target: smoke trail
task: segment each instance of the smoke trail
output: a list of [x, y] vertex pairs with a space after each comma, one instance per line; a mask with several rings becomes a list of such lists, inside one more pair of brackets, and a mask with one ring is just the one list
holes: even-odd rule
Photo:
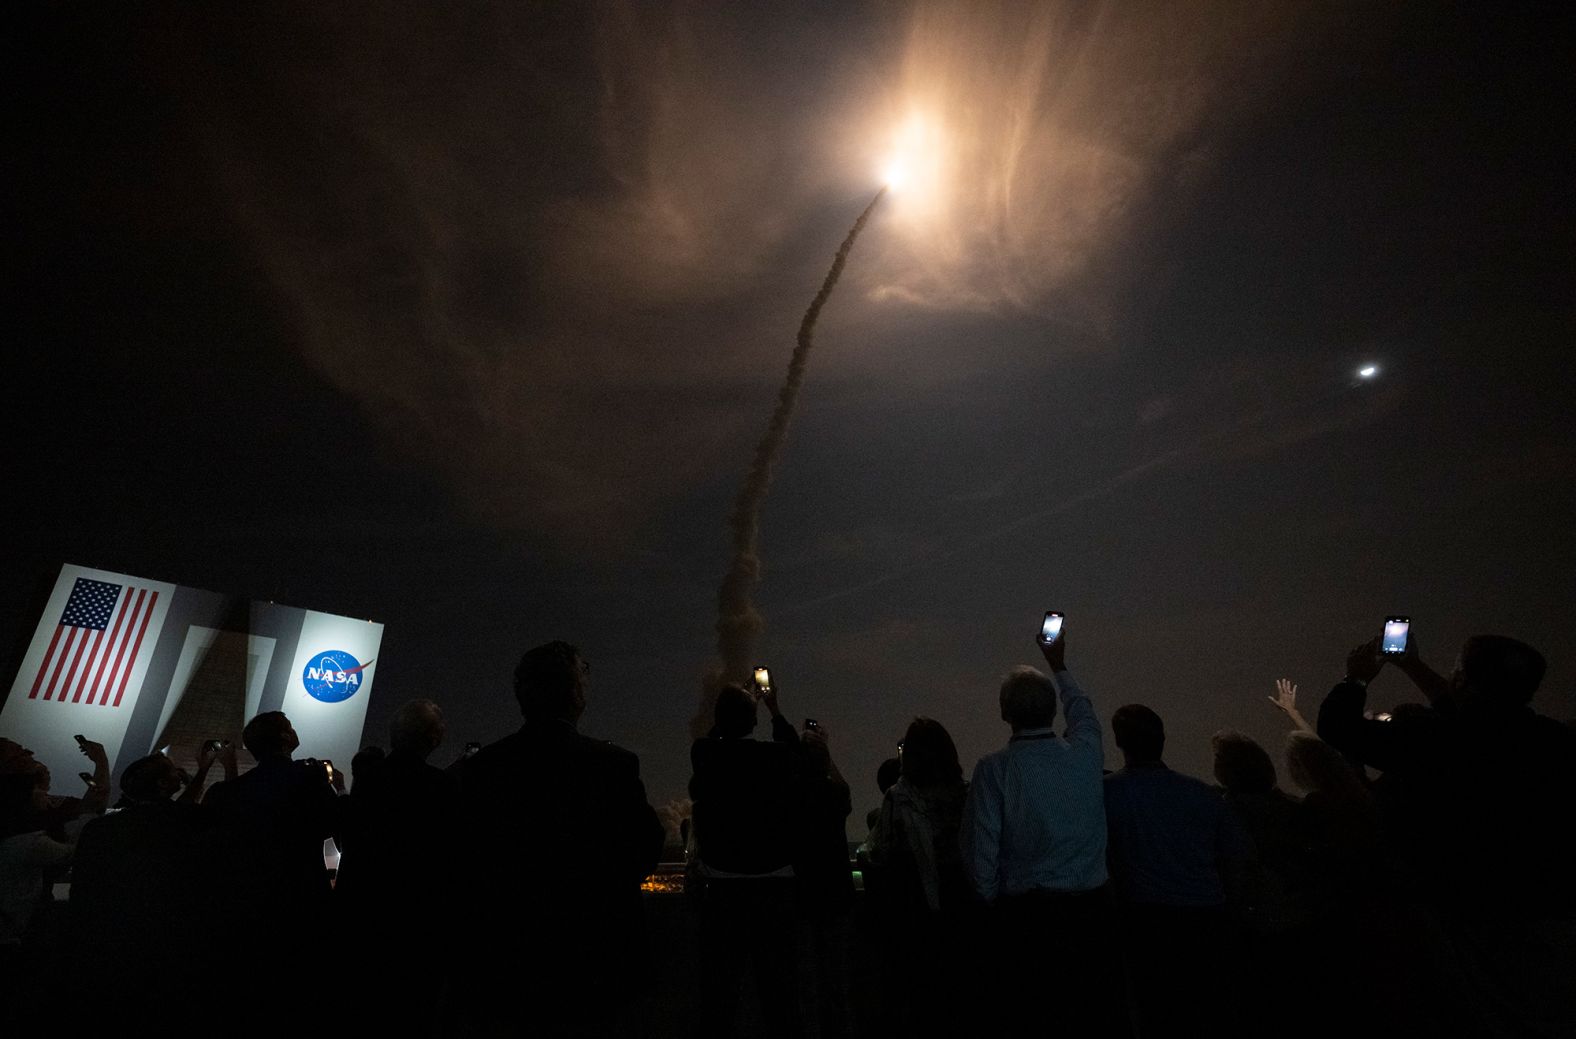
[[[721, 680], [741, 681], [753, 663], [754, 641], [765, 625], [752, 600], [762, 567], [757, 551], [760, 513], [770, 486], [773, 470], [785, 439], [805, 372], [818, 316], [834, 289], [857, 237], [886, 191], [883, 187], [859, 216], [838, 249], [823, 284], [805, 312], [774, 413], [757, 449], [750, 469], [738, 493], [729, 520], [733, 552], [732, 561], [718, 591], [717, 645]], [[717, 683], [708, 681], [708, 691]]]

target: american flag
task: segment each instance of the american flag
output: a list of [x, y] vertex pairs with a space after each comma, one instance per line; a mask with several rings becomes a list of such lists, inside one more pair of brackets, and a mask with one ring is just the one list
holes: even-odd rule
[[119, 707], [138, 656], [159, 594], [157, 590], [116, 584], [79, 577], [75, 583], [28, 698]]

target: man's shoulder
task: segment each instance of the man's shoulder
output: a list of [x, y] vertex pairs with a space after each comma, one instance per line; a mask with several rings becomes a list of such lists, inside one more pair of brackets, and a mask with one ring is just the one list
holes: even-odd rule
[[577, 734], [578, 752], [589, 760], [606, 769], [619, 771], [630, 770], [638, 771], [639, 765], [638, 755], [610, 741]]
[[691, 749], [691, 761], [694, 773], [746, 784], [785, 781], [794, 768], [793, 748], [790, 744], [742, 738], [723, 738], [709, 737], [695, 742]]
[[246, 795], [247, 792], [258, 788], [265, 779], [254, 764], [254, 767], [235, 777], [222, 780], [209, 786], [203, 795], [203, 803], [211, 807], [229, 802]]
[[110, 810], [104, 814], [89, 820], [83, 827], [77, 842], [79, 852], [84, 845], [91, 845], [103, 841], [116, 841], [124, 834], [135, 831], [138, 827], [130, 818], [128, 810]]
[[472, 755], [464, 760], [461, 767], [466, 770], [509, 760], [519, 754], [521, 739], [518, 731], [483, 746]]
[[396, 797], [408, 792], [418, 791], [427, 794], [446, 795], [454, 792], [458, 784], [457, 770], [451, 771], [436, 766], [425, 760], [399, 762], [385, 773], [383, 785]]
[[1576, 723], [1561, 721], [1543, 714], [1533, 713], [1529, 730], [1538, 741], [1550, 747], [1568, 754], [1576, 754]]
[[1012, 745], [1008, 745], [983, 755], [978, 759], [972, 773], [972, 780], [968, 787], [972, 791], [978, 787], [983, 792], [980, 781], [992, 781], [1003, 774], [1006, 770]]
[[201, 805], [167, 801], [135, 805], [125, 809], [109, 812], [88, 822], [82, 832], [81, 841], [123, 841], [140, 837], [150, 838], [157, 833], [159, 839], [166, 839], [170, 834], [197, 830], [206, 821], [207, 813]]
[[1104, 776], [1103, 780], [1108, 794], [1122, 795], [1127, 794], [1139, 797], [1180, 802], [1185, 801], [1224, 806], [1224, 796], [1220, 789], [1202, 780], [1166, 767], [1153, 768], [1142, 767], [1122, 769]]
[[1122, 795], [1157, 790], [1167, 786], [1170, 769], [1142, 768], [1125, 767], [1115, 771], [1103, 774], [1102, 781], [1108, 794]]
[[507, 771], [550, 762], [578, 762], [597, 769], [616, 770], [638, 770], [639, 760], [636, 754], [610, 742], [581, 734], [571, 729], [537, 728], [529, 725], [516, 732], [482, 748], [461, 767], [464, 771], [473, 775]]
[[1224, 805], [1224, 791], [1219, 787], [1194, 776], [1172, 771], [1172, 781], [1179, 793], [1192, 799], [1212, 805]]
[[1010, 742], [995, 750], [988, 752], [980, 757], [978, 761], [980, 766], [988, 766], [992, 768], [1000, 768], [1006, 764], [1016, 745]]

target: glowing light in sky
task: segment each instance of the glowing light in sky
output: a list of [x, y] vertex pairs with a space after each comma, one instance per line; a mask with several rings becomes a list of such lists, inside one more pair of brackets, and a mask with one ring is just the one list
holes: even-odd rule
[[1364, 379], [1369, 379], [1374, 377], [1378, 372], [1377, 366], [1373, 365], [1368, 365], [1360, 368], [1357, 374]]
[[917, 204], [936, 204], [943, 179], [944, 142], [940, 128], [934, 121], [917, 112], [912, 112], [902, 121], [889, 139], [889, 144], [879, 170], [881, 181], [894, 193], [900, 192], [906, 199], [905, 206], [912, 207]]

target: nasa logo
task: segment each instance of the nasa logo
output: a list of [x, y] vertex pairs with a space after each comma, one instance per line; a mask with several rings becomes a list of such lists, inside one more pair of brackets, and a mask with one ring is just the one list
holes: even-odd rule
[[321, 702], [338, 703], [348, 699], [358, 691], [362, 682], [362, 672], [372, 661], [362, 664], [351, 654], [341, 651], [327, 651], [319, 654], [307, 662], [302, 678], [304, 687], [308, 695]]

